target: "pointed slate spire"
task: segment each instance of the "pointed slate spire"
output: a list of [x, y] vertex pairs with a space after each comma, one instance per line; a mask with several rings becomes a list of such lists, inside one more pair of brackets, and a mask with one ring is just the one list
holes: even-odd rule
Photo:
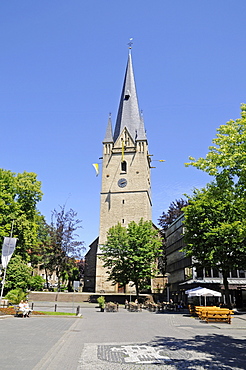
[[111, 114], [109, 114], [108, 123], [106, 131], [105, 137], [103, 141], [103, 143], [113, 143], [112, 125], [111, 116]]
[[[127, 66], [123, 86], [118, 112], [114, 134], [114, 142], [115, 142], [125, 127], [127, 128], [131, 136], [134, 141], [138, 135], [139, 128], [143, 125], [140, 114], [137, 95], [133, 70], [132, 63], [131, 53], [129, 51]], [[141, 132], [144, 132], [144, 127], [142, 127]]]
[[139, 126], [139, 130], [138, 128], [136, 140], [140, 141], [147, 140], [146, 134], [144, 126], [144, 121], [142, 111], [141, 114], [141, 120]]

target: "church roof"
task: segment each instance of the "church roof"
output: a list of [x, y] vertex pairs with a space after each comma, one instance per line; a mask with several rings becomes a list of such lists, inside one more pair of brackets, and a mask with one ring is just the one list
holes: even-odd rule
[[115, 142], [125, 127], [126, 127], [131, 136], [133, 140], [146, 140], [146, 137], [143, 120], [140, 113], [135, 82], [132, 61], [131, 53], [129, 52], [128, 60], [120, 101], [114, 134], [113, 138]]

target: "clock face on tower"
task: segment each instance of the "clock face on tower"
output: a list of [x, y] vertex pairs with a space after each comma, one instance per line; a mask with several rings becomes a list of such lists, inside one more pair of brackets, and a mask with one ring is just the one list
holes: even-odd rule
[[127, 184], [127, 180], [124, 178], [122, 178], [118, 180], [118, 186], [122, 188], [126, 186]]

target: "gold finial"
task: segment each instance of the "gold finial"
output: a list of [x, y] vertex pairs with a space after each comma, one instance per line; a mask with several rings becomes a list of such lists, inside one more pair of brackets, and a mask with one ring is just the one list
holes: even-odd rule
[[131, 48], [132, 50], [133, 38], [130, 38], [129, 41], [128, 45], [130, 50]]

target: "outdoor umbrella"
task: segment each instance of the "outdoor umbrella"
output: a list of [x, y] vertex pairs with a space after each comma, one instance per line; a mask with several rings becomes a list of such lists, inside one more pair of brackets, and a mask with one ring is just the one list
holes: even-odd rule
[[198, 287], [191, 289], [185, 291], [185, 294], [191, 295], [189, 294], [198, 290], [203, 289], [203, 288], [199, 286], [200, 287]]
[[212, 290], [207, 288], [200, 287], [196, 287], [198, 288], [195, 288], [184, 292], [190, 297], [195, 296], [200, 296], [198, 297], [204, 296], [205, 298], [205, 307], [206, 305], [206, 297], [209, 296], [214, 296], [221, 297], [221, 293], [217, 291]]
[[[192, 288], [194, 289], [190, 289], [186, 291], [185, 290], [185, 294], [188, 294], [189, 298], [191, 296], [194, 296], [190, 294], [200, 289], [202, 289], [202, 287], [198, 286], [200, 287]], [[201, 296], [199, 296], [199, 303], [201, 307]]]

